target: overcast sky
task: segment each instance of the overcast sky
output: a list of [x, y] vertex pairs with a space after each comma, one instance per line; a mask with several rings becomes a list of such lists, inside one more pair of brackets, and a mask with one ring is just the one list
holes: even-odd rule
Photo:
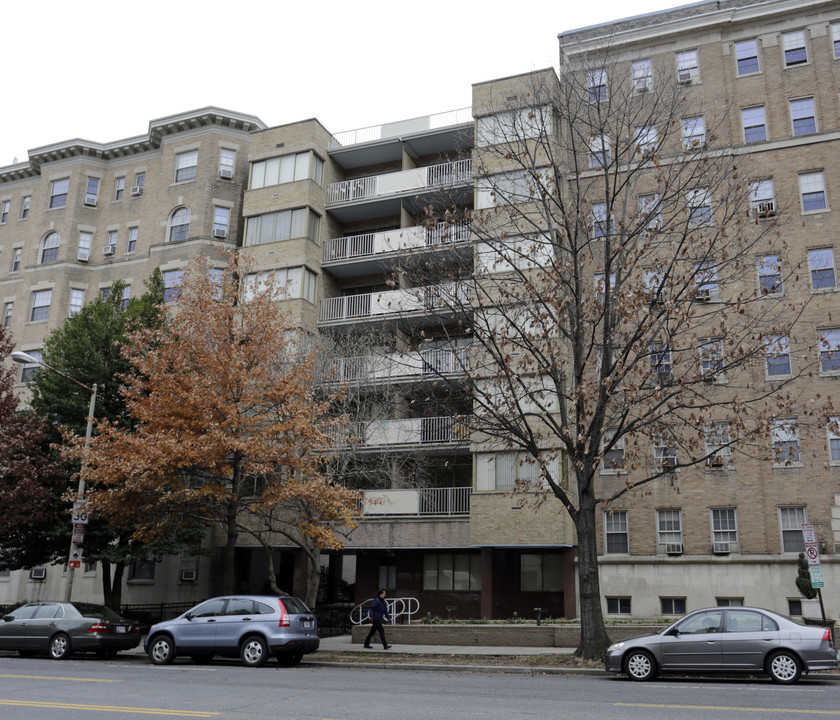
[[236, 2], [161, 0], [28, 1], [4, 3], [2, 15], [5, 94], [0, 115], [0, 166], [27, 159], [27, 150], [77, 137], [103, 143], [146, 133], [149, 120], [210, 105], [257, 116], [270, 127], [315, 116], [333, 133], [470, 106], [472, 83], [557, 65], [559, 32], [683, 4], [678, 0], [596, 0], [592, 2], [529, 0], [482, 2], [456, 0], [384, 1], [293, 0]]

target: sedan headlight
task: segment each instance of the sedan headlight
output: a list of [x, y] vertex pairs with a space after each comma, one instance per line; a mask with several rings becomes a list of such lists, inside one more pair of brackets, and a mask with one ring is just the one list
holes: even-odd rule
[[625, 644], [625, 642], [617, 642], [615, 643], [614, 643], [608, 647], [607, 652], [613, 652], [618, 650], [622, 648]]

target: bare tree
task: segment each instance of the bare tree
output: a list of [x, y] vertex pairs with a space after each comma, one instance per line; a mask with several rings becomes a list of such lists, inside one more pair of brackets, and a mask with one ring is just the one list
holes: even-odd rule
[[[796, 414], [801, 420], [817, 411], [796, 394], [791, 366], [765, 383], [765, 370], [774, 362], [788, 362], [792, 352], [813, 357], [797, 326], [806, 301], [778, 230], [783, 198], [764, 198], [760, 170], [730, 142], [726, 104], [712, 108], [697, 105], [676, 82], [651, 85], [626, 59], [618, 61], [608, 52], [575, 67], [563, 66], [561, 81], [551, 69], [478, 87], [474, 100], [475, 132], [472, 168], [476, 183], [475, 209], [430, 207], [430, 217], [467, 215], [476, 246], [472, 265], [415, 268], [414, 283], [437, 282], [436, 306], [449, 329], [453, 315], [459, 318], [458, 331], [472, 337], [472, 349], [459, 382], [468, 382], [474, 403], [473, 448], [477, 452], [517, 450], [521, 466], [517, 488], [539, 501], [552, 496], [562, 504], [576, 531], [582, 635], [577, 655], [599, 658], [609, 643], [602, 616], [596, 525], [597, 511], [620, 507], [651, 483], [679, 484], [689, 475], [685, 469], [769, 456], [776, 438], [774, 462], [787, 462], [784, 417]], [[800, 375], [813, 369], [804, 360], [795, 369]]]

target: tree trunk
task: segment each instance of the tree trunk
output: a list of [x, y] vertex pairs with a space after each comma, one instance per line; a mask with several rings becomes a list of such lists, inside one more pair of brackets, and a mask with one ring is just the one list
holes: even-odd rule
[[314, 547], [304, 548], [307, 561], [307, 590], [305, 600], [308, 607], [315, 609], [320, 583], [320, 550]]
[[111, 574], [111, 562], [106, 560], [101, 560], [102, 576], [103, 604], [117, 611], [118, 611], [122, 603], [122, 580], [126, 565], [122, 562], [116, 562], [113, 566], [113, 578]]
[[226, 534], [226, 543], [223, 550], [221, 568], [222, 572], [221, 589], [221, 594], [231, 594], [236, 592], [235, 555], [238, 539], [237, 515], [238, 505], [235, 500], [230, 500], [227, 506], [227, 514], [225, 530]]
[[105, 560], [101, 560], [102, 577], [101, 578], [103, 597], [103, 604], [104, 604], [115, 609], [113, 605], [111, 574], [111, 566], [109, 561]]
[[580, 643], [575, 652], [576, 656], [586, 659], [600, 659], [611, 642], [605, 630], [602, 609], [596, 538], [597, 534], [595, 518], [597, 503], [593, 497], [581, 498], [581, 506], [577, 514], [576, 525], [578, 544], [578, 571], [581, 629]]

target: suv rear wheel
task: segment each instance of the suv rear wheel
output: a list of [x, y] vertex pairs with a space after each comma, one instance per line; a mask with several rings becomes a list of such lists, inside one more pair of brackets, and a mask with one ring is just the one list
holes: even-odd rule
[[264, 665], [268, 658], [268, 649], [266, 643], [262, 637], [254, 635], [245, 638], [240, 648], [240, 656], [242, 661], [246, 666], [253, 667], [258, 667]]
[[152, 663], [156, 665], [166, 665], [170, 664], [174, 661], [176, 654], [174, 642], [172, 638], [168, 635], [159, 635], [153, 639], [149, 646], [148, 654]]

